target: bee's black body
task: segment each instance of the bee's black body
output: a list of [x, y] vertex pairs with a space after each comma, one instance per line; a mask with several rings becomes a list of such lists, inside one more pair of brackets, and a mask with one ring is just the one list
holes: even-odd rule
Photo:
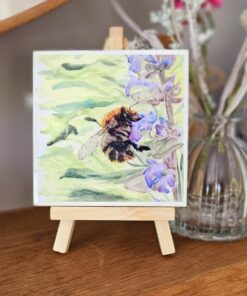
[[101, 144], [103, 152], [106, 153], [111, 161], [123, 162], [130, 159], [134, 158], [134, 152], [130, 149], [133, 148], [138, 151], [146, 151], [151, 149], [146, 146], [139, 146], [135, 143], [131, 142], [129, 138], [131, 131], [133, 121], [134, 122], [138, 122], [141, 118], [137, 113], [130, 110], [124, 107], [120, 107], [122, 108], [114, 110], [105, 116], [103, 121], [104, 135], [103, 140]]

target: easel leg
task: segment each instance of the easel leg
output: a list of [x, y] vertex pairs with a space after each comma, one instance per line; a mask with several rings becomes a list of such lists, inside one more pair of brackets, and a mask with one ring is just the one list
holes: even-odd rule
[[175, 249], [172, 236], [171, 233], [169, 223], [168, 221], [154, 221], [158, 238], [161, 251], [162, 255], [167, 255], [175, 253]]
[[58, 230], [56, 236], [55, 242], [53, 248], [54, 251], [61, 253], [66, 253], [68, 250], [72, 236], [75, 224], [75, 221], [73, 220], [61, 220], [59, 224]]

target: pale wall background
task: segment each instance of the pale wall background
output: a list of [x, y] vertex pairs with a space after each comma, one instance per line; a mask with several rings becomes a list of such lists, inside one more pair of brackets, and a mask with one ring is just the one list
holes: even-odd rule
[[[25, 98], [32, 90], [32, 50], [48, 49], [94, 49], [101, 48], [109, 27], [113, 25], [124, 25], [112, 9], [108, 0], [72, 0], [69, 4], [41, 18], [8, 33], [0, 35], [0, 145], [0, 211], [30, 206], [32, 205], [32, 112], [25, 102]], [[217, 34], [211, 45], [211, 62], [221, 67], [228, 73], [230, 70], [243, 39], [244, 34], [239, 25], [239, 15], [242, 10], [247, 7], [247, 0], [225, 0], [225, 7], [215, 13], [215, 17], [218, 29]], [[129, 13], [139, 24], [143, 28], [149, 28], [149, 11], [158, 9], [162, 0], [122, 0], [123, 5]], [[133, 33], [126, 29], [127, 36], [132, 39]]]

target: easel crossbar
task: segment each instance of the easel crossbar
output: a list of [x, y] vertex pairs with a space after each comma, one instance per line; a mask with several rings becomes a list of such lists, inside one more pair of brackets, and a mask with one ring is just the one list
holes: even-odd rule
[[148, 221], [163, 220], [170, 221], [174, 220], [175, 214], [175, 208], [169, 208], [159, 207], [155, 208], [133, 207], [51, 207], [50, 216], [50, 220], [62, 220], [60, 219], [69, 220], [93, 220], [97, 221], [101, 220], [122, 221]]

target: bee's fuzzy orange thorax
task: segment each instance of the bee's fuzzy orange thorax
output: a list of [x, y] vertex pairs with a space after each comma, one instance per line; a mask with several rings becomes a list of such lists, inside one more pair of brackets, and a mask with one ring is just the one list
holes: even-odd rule
[[115, 109], [114, 109], [106, 114], [101, 121], [101, 126], [104, 127], [108, 124], [109, 124], [110, 121], [119, 114], [121, 113], [121, 109], [123, 108], [130, 114], [136, 114], [136, 112], [130, 110], [129, 108], [125, 107], [120, 107]]

